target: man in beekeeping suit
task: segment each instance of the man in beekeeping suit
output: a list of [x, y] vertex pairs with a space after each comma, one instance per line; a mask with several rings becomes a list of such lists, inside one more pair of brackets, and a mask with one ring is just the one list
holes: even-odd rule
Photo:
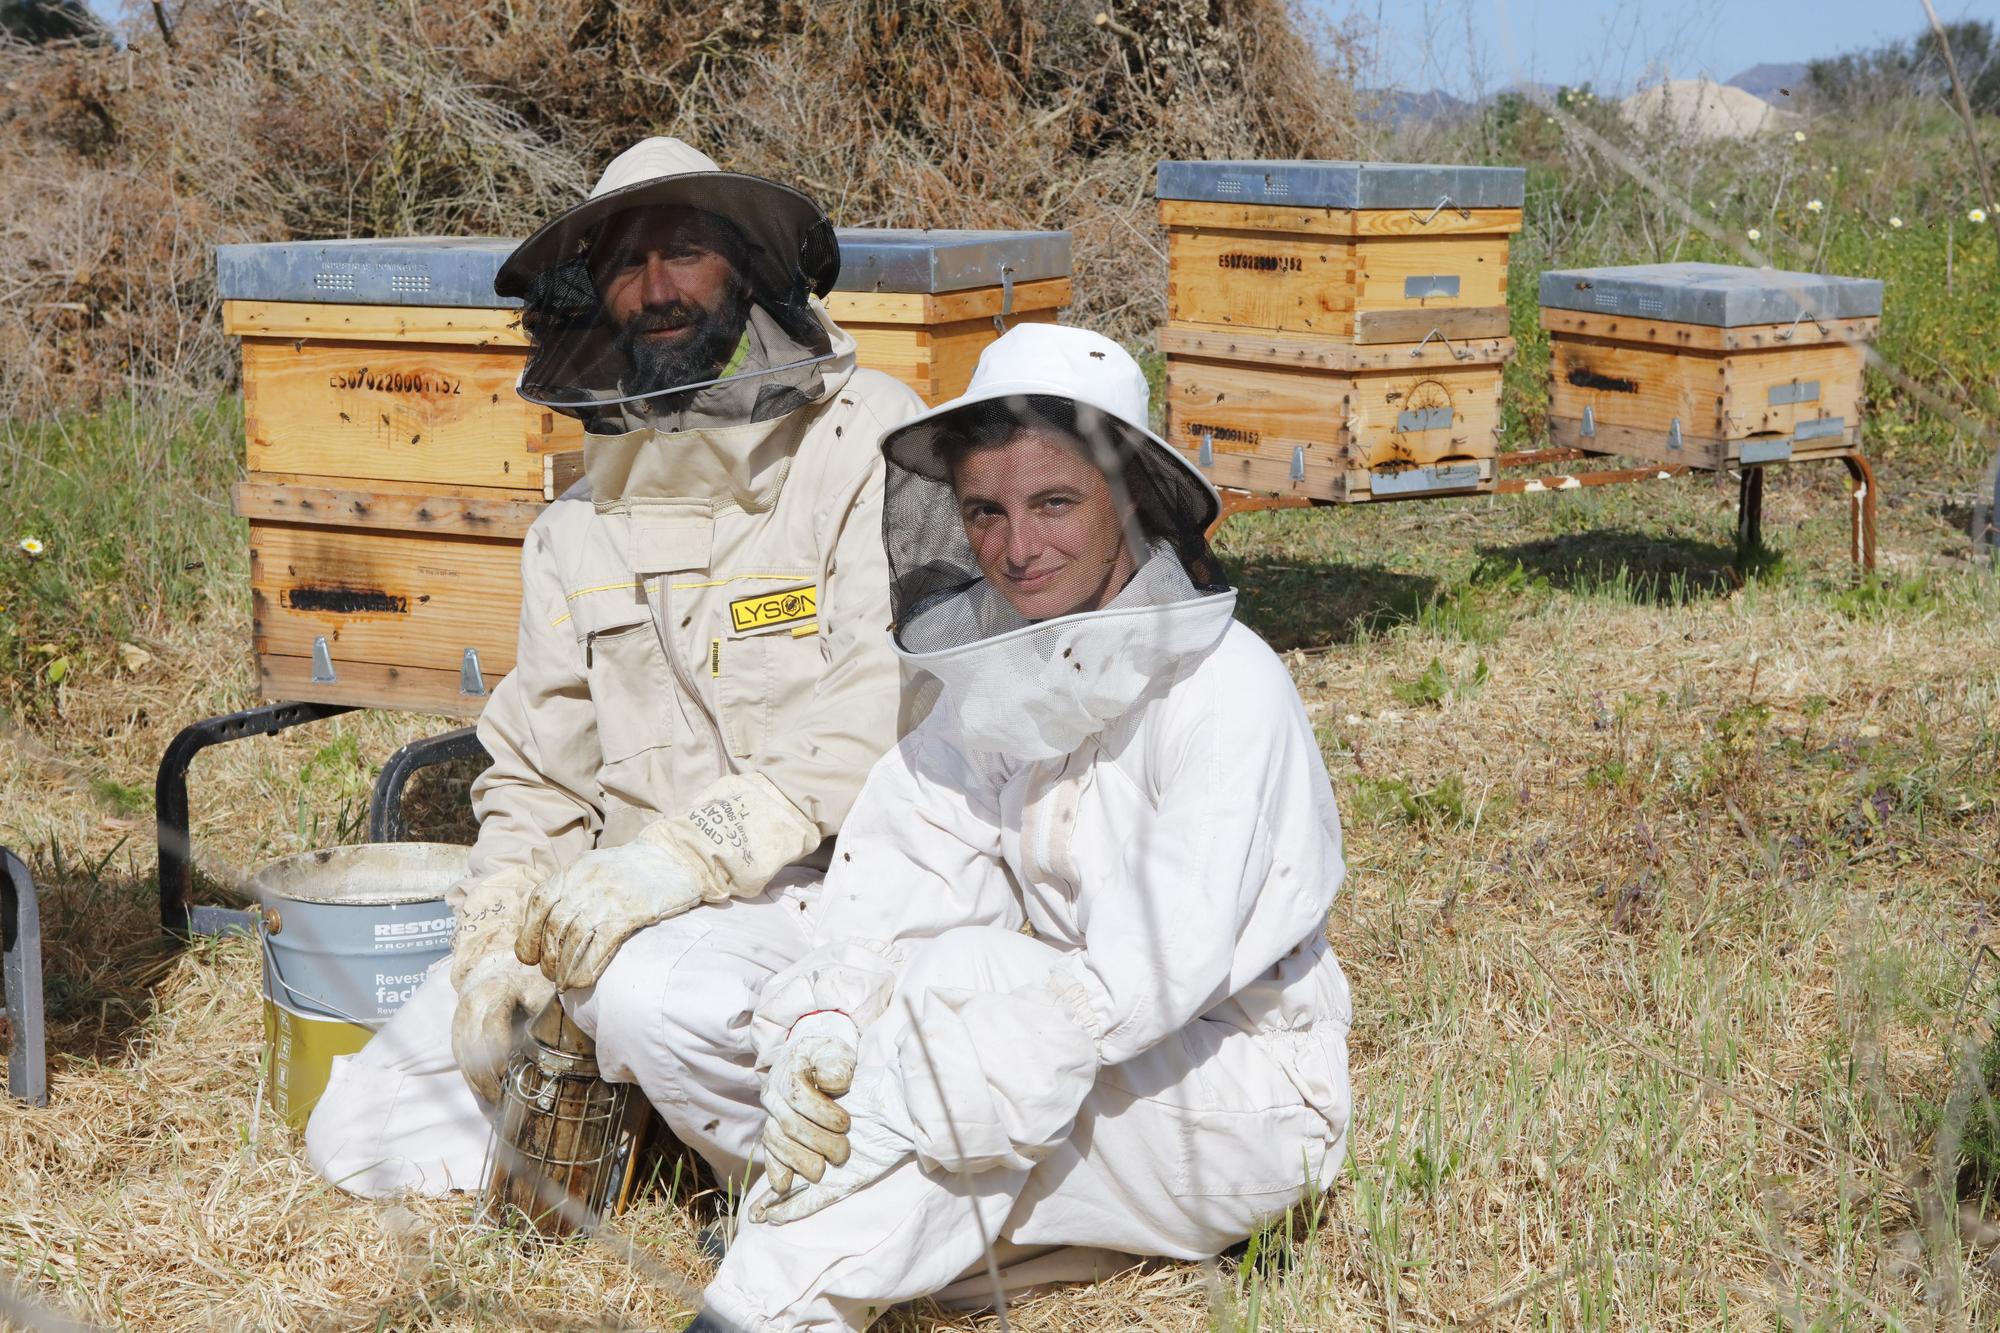
[[504, 1067], [522, 1024], [556, 993], [595, 1041], [606, 1079], [639, 1084], [669, 1127], [725, 1177], [743, 1177], [762, 1121], [748, 1018], [763, 982], [808, 947], [804, 911], [867, 768], [898, 736], [898, 667], [886, 635], [890, 606], [881, 540], [881, 433], [920, 411], [919, 399], [888, 376], [855, 367], [855, 345], [819, 304], [840, 270], [834, 230], [811, 199], [772, 181], [727, 171], [679, 140], [653, 137], [614, 158], [587, 200], [541, 228], [512, 254], [495, 280], [498, 293], [521, 298], [534, 350], [519, 387], [524, 397], [583, 421], [586, 479], [542, 514], [526, 539], [517, 662], [483, 711], [478, 735], [493, 761], [472, 791], [480, 827], [467, 878], [449, 895], [456, 921], [452, 956], [360, 1054], [339, 1060], [306, 1131], [309, 1159], [330, 1180], [359, 1195], [479, 1188]]

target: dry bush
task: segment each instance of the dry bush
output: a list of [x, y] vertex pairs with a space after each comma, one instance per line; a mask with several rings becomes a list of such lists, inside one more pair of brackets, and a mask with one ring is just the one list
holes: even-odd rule
[[209, 247], [217, 242], [348, 235], [519, 234], [581, 192], [609, 154], [648, 133], [678, 133], [734, 167], [800, 183], [846, 225], [1065, 227], [1075, 231], [1080, 320], [1129, 337], [1158, 322], [1163, 262], [1149, 199], [1151, 162], [1162, 156], [1337, 156], [1354, 148], [1345, 39], [1300, 25], [1282, 0], [1131, 0], [1100, 25], [1088, 6], [1014, 0], [847, 0], [659, 6], [598, 0], [452, 0], [411, 8], [376, 0], [191, 0], [176, 16], [172, 46], [136, 15], [127, 48], [0, 45], [0, 173], [21, 184], [0, 206], [0, 267], [13, 297], [0, 317], [0, 412], [18, 415], [91, 402], [123, 387], [211, 392], [230, 359], [215, 325]]

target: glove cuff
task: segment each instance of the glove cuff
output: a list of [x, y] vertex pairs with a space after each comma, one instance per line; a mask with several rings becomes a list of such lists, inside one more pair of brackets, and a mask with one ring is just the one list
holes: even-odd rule
[[821, 1009], [809, 1012], [794, 1022], [786, 1034], [785, 1041], [789, 1043], [808, 1037], [819, 1036], [836, 1038], [858, 1049], [860, 1029], [855, 1019], [844, 1011], [836, 1009]]
[[707, 787], [685, 815], [651, 822], [632, 841], [671, 850], [694, 872], [705, 903], [760, 894], [778, 871], [814, 851], [824, 838], [817, 824], [807, 817], [762, 774], [728, 775]]
[[455, 991], [464, 992], [471, 970], [483, 960], [499, 954], [513, 960], [513, 941], [520, 925], [522, 905], [541, 877], [529, 867], [510, 866], [463, 883], [452, 896], [453, 924], [451, 976]]

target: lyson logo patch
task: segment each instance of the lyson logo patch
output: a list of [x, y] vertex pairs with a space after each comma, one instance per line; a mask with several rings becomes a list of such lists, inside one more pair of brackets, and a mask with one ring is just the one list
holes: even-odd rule
[[759, 594], [734, 600], [728, 605], [734, 631], [743, 632], [793, 623], [815, 617], [817, 589], [816, 585], [779, 592]]

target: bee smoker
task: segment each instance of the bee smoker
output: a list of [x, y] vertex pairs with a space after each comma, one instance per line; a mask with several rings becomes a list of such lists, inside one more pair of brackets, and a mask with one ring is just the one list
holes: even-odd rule
[[651, 1106], [631, 1085], [608, 1085], [599, 1075], [594, 1042], [569, 1019], [558, 998], [552, 998], [528, 1028], [509, 1065], [503, 1087], [500, 1122], [488, 1162], [488, 1187], [481, 1211], [495, 1225], [520, 1225], [548, 1240], [592, 1229], [602, 1217], [623, 1212], [632, 1190]]

